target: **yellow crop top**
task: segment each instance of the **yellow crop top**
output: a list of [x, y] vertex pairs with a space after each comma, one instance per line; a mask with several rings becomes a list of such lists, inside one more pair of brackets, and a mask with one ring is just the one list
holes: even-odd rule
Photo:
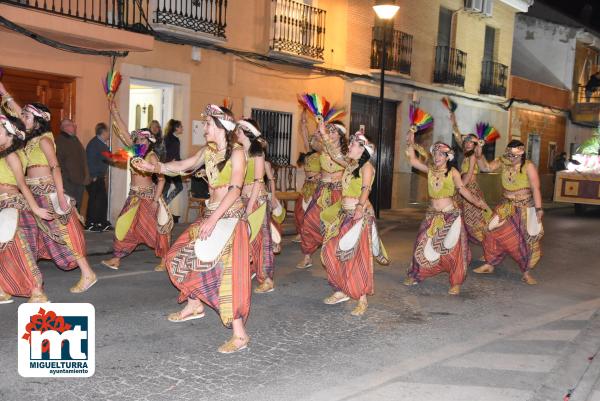
[[[218, 151], [212, 144], [207, 147], [205, 154], [205, 159], [206, 173], [209, 185], [212, 188], [217, 188], [229, 185], [232, 177], [232, 166], [231, 157], [220, 172], [217, 166], [218, 164], [224, 160], [226, 150]], [[233, 149], [240, 149], [241, 145], [235, 143]]]
[[344, 167], [340, 165], [334, 161], [332, 159], [327, 152], [319, 153], [320, 169], [325, 172], [330, 173], [334, 173], [339, 172], [344, 170]]
[[454, 196], [456, 188], [454, 182], [452, 175], [452, 170], [446, 175], [443, 171], [438, 172], [434, 172], [430, 166], [428, 173], [428, 193], [430, 198], [434, 199], [449, 198]]
[[320, 163], [320, 154], [316, 152], [306, 156], [305, 162], [304, 169], [306, 173], [320, 173], [321, 166]]
[[504, 189], [510, 191], [515, 191], [530, 188], [530, 184], [529, 179], [527, 175], [526, 169], [530, 161], [526, 161], [521, 170], [519, 163], [517, 166], [512, 166], [512, 164], [506, 160], [500, 159], [502, 163], [502, 169], [501, 173], [502, 181], [502, 185]]
[[256, 158], [254, 157], [250, 157], [247, 162], [245, 178], [244, 179], [244, 183], [245, 185], [254, 183], [255, 176], [254, 178], [255, 173], [255, 162]]
[[[470, 165], [469, 158], [465, 157], [464, 158], [461, 164], [461, 175], [467, 174], [469, 170]], [[479, 167], [476, 163], [474, 169], [474, 174], [478, 174], [479, 172]]]
[[42, 138], [46, 138], [50, 139], [54, 147], [54, 150], [56, 150], [56, 146], [54, 141], [54, 137], [52, 132], [47, 132], [39, 136], [30, 140], [26, 145], [24, 150], [27, 161], [27, 167], [49, 166], [49, 163], [47, 159], [40, 146], [40, 142]]
[[[359, 198], [362, 192], [363, 180], [362, 175], [362, 171], [359, 170], [359, 176], [354, 178], [353, 172], [356, 167], [356, 163], [352, 163], [349, 167], [345, 169], [344, 174], [342, 180], [342, 196], [352, 198]], [[374, 176], [373, 175], [370, 185], [372, 185], [373, 180]]]
[[[13, 172], [10, 168], [7, 162], [5, 157], [0, 159], [0, 184], [17, 186], [16, 178]], [[18, 150], [14, 153], [16, 153], [20, 160], [22, 166], [24, 170], [26, 169], [27, 161], [26, 157], [22, 150]]]

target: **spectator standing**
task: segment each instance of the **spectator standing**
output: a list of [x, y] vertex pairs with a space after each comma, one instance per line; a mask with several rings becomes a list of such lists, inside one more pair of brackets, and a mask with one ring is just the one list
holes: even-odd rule
[[85, 150], [77, 135], [77, 126], [73, 121], [67, 118], [61, 122], [61, 132], [56, 139], [57, 156], [61, 171], [64, 189], [65, 193], [74, 198], [76, 202], [77, 210], [81, 211], [83, 195], [85, 186], [89, 183], [89, 176]]
[[113, 228], [107, 220], [108, 197], [106, 183], [106, 177], [108, 172], [109, 160], [101, 153], [110, 151], [108, 144], [110, 134], [107, 125], [101, 122], [96, 125], [95, 130], [95, 137], [89, 141], [86, 148], [87, 162], [91, 181], [87, 186], [87, 190], [89, 197], [86, 220], [86, 230], [94, 232], [98, 232], [111, 230]]
[[588, 81], [585, 87], [585, 91], [586, 101], [587, 102], [589, 103], [594, 92], [599, 88], [600, 88], [600, 71], [598, 71], [592, 75]]
[[[165, 151], [165, 162], [177, 161], [181, 160], [180, 155], [180, 141], [178, 137], [183, 131], [183, 127], [181, 121], [172, 119], [167, 124], [166, 132], [164, 137]], [[181, 176], [170, 177], [166, 176], [166, 181], [163, 193], [166, 203], [168, 204], [183, 190], [183, 186]], [[171, 185], [176, 187], [170, 192], [169, 192]]]

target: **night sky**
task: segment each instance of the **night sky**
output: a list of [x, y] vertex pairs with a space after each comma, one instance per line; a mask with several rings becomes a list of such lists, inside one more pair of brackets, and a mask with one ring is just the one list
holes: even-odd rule
[[[588, 26], [600, 32], [600, 0], [535, 0], [536, 2], [545, 3], [579, 21], [584, 25]], [[592, 7], [592, 12], [588, 13], [584, 12], [584, 8], [587, 4]]]

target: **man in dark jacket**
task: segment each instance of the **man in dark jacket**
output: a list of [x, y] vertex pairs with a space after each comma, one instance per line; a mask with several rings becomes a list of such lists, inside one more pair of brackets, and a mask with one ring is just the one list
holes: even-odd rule
[[81, 210], [83, 196], [85, 185], [89, 184], [89, 176], [85, 150], [76, 133], [77, 129], [76, 125], [71, 119], [64, 119], [61, 123], [61, 132], [56, 139], [57, 155], [58, 160], [61, 170], [63, 185], [65, 193], [75, 199], [78, 211]]
[[109, 131], [106, 123], [98, 123], [95, 128], [95, 137], [90, 140], [86, 148], [87, 160], [91, 181], [87, 188], [89, 199], [86, 220], [86, 230], [96, 232], [111, 230], [113, 228], [107, 220], [108, 197], [107, 193], [106, 180], [109, 164], [109, 160], [101, 153], [110, 151], [107, 144], [109, 139]]

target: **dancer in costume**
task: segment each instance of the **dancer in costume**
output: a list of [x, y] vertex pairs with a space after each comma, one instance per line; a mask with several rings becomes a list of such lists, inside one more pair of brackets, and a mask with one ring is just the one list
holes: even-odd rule
[[26, 142], [24, 152], [27, 160], [26, 181], [38, 205], [54, 214], [55, 218], [51, 220], [36, 219], [39, 230], [37, 252], [37, 259], [51, 259], [61, 270], [70, 270], [80, 267], [81, 271], [81, 277], [77, 284], [69, 289], [73, 293], [81, 293], [86, 291], [98, 281], [86, 258], [86, 246], [83, 231], [83, 227], [75, 205], [75, 200], [66, 195], [64, 191], [60, 169], [56, 155], [56, 149], [50, 125], [50, 111], [45, 105], [38, 103], [28, 104], [22, 109], [7, 92], [0, 82], [0, 92], [6, 109], [11, 111], [14, 115], [20, 115], [27, 131]]
[[188, 175], [205, 165], [209, 186], [210, 198], [202, 214], [177, 240], [171, 247], [167, 256], [167, 270], [172, 282], [180, 291], [179, 302], [187, 301], [187, 305], [180, 311], [169, 315], [168, 319], [174, 323], [204, 317], [203, 302], [217, 311], [224, 325], [233, 329], [233, 337], [219, 348], [220, 353], [231, 353], [246, 348], [249, 341], [245, 328], [245, 323], [250, 309], [251, 289], [248, 224], [244, 219], [245, 209], [240, 197], [246, 169], [246, 162], [243, 149], [235, 140], [235, 121], [230, 111], [215, 105], [208, 105], [205, 112], [204, 132], [208, 145], [188, 159], [160, 164], [153, 170], [154, 166], [146, 161], [139, 161], [138, 167], [146, 170], [169, 175]]
[[305, 214], [308, 206], [315, 192], [320, 176], [320, 168], [319, 153], [311, 147], [310, 143], [308, 127], [307, 128], [306, 110], [303, 110], [301, 120], [301, 133], [307, 153], [302, 153], [299, 158], [297, 163], [298, 167], [302, 167], [305, 173], [304, 182], [298, 198], [295, 203], [294, 214], [296, 229], [298, 234], [293, 242], [301, 242], [301, 230]]
[[[477, 181], [477, 175], [479, 172], [479, 166], [470, 166], [477, 161], [472, 157], [477, 149], [483, 146], [479, 141], [477, 135], [470, 133], [465, 136], [462, 135], [457, 124], [455, 114], [450, 113], [453, 126], [453, 134], [457, 143], [461, 146], [464, 157], [461, 166], [460, 171], [463, 183], [468, 190], [477, 198], [486, 201]], [[461, 197], [457, 197], [457, 201], [462, 213], [463, 218], [469, 241], [476, 244], [481, 244], [484, 236], [486, 223], [490, 217], [485, 211], [474, 205], [470, 202]]]
[[269, 161], [265, 161], [265, 173], [266, 187], [267, 189], [271, 212], [270, 224], [273, 247], [273, 252], [276, 256], [281, 253], [283, 232], [283, 225], [287, 212], [285, 208], [279, 200], [276, 195], [275, 173], [271, 163]]
[[30, 297], [29, 302], [47, 302], [48, 299], [43, 290], [43, 278], [36, 262], [38, 229], [35, 217], [50, 221], [52, 217], [48, 210], [39, 207], [25, 181], [26, 158], [22, 150], [25, 142], [25, 126], [18, 118], [0, 114], [0, 272], [0, 303], [12, 302], [10, 295], [22, 297]]
[[324, 149], [334, 161], [345, 167], [342, 180], [342, 199], [323, 211], [321, 215], [325, 228], [324, 243], [321, 253], [321, 260], [327, 272], [328, 282], [335, 292], [323, 301], [327, 304], [332, 305], [352, 299], [359, 300], [351, 315], [362, 316], [367, 310], [367, 295], [374, 294], [373, 265], [373, 256], [380, 264], [389, 265], [387, 253], [378, 235], [373, 208], [369, 201], [369, 195], [376, 171], [370, 161], [375, 156], [375, 148], [361, 130], [353, 136], [346, 158], [338, 154], [328, 136], [325, 127], [322, 123], [320, 127]]
[[501, 176], [503, 191], [503, 197], [501, 201], [496, 207], [485, 234], [483, 244], [486, 263], [473, 272], [486, 274], [493, 273], [494, 269], [504, 258], [508, 254], [516, 261], [523, 275], [522, 281], [530, 285], [534, 285], [538, 282], [532, 277], [530, 271], [534, 268], [541, 258], [541, 252], [540, 241], [544, 233], [542, 223], [543, 212], [538, 171], [533, 163], [526, 159], [524, 144], [517, 140], [513, 140], [508, 143], [504, 156], [488, 163], [479, 151], [477, 155], [477, 161], [483, 171], [501, 171]]
[[242, 200], [244, 204], [247, 218], [251, 228], [250, 244], [251, 258], [251, 274], [255, 274], [259, 285], [253, 292], [258, 293], [266, 293], [274, 290], [274, 257], [270, 223], [271, 217], [271, 209], [264, 183], [265, 169], [265, 152], [266, 144], [259, 130], [258, 123], [251, 119], [238, 120], [236, 132], [237, 141], [243, 146], [247, 160], [247, 164], [242, 193]]
[[[115, 270], [120, 268], [120, 260], [133, 252], [138, 245], [143, 244], [154, 250], [156, 257], [160, 258], [160, 263], [155, 267], [154, 271], [162, 271], [166, 270], [164, 262], [170, 244], [170, 233], [173, 227], [173, 220], [162, 194], [165, 181], [164, 176], [159, 175], [156, 186], [152, 180], [152, 175], [135, 169], [132, 165], [131, 172], [131, 187], [127, 198], [115, 225], [115, 236], [113, 244], [113, 258], [100, 262], [105, 266]], [[148, 130], [141, 130], [133, 131], [129, 136], [126, 124], [121, 117], [115, 103], [111, 100], [110, 109], [113, 119], [113, 125], [114, 131], [123, 143], [138, 157], [143, 158], [153, 165], [159, 164], [159, 158], [153, 150], [153, 145], [156, 140], [153, 134]]]
[[[320, 151], [319, 156], [321, 176], [316, 189], [304, 216], [301, 231], [301, 248], [304, 256], [302, 261], [296, 265], [297, 268], [304, 269], [312, 266], [311, 256], [323, 242], [322, 224], [320, 216], [322, 211], [341, 199], [342, 195], [342, 185], [341, 180], [343, 175], [344, 167], [337, 163], [327, 152], [323, 152], [319, 140], [313, 136], [311, 143], [311, 147]], [[331, 151], [339, 158], [347, 154], [348, 149], [346, 137], [346, 128], [341, 121], [337, 120], [325, 124], [330, 140], [334, 144]]]
[[[428, 191], [431, 202], [425, 218], [419, 229], [414, 248], [412, 265], [404, 284], [409, 285], [414, 285], [427, 278], [446, 271], [449, 275], [450, 287], [448, 293], [457, 296], [460, 292], [460, 288], [466, 277], [467, 269], [471, 256], [466, 231], [463, 225], [461, 211], [454, 202], [456, 190], [467, 200], [483, 210], [489, 209], [487, 205], [483, 200], [476, 197], [464, 186], [460, 174], [451, 164], [454, 157], [454, 152], [446, 143], [436, 142], [430, 149], [433, 158], [432, 163], [428, 165], [421, 161], [415, 154], [416, 149], [422, 156], [427, 154], [419, 145], [414, 143], [415, 128], [412, 126], [408, 134], [407, 155], [411, 166], [422, 172], [426, 173], [428, 177]], [[471, 165], [473, 169], [474, 162], [472, 160]]]

